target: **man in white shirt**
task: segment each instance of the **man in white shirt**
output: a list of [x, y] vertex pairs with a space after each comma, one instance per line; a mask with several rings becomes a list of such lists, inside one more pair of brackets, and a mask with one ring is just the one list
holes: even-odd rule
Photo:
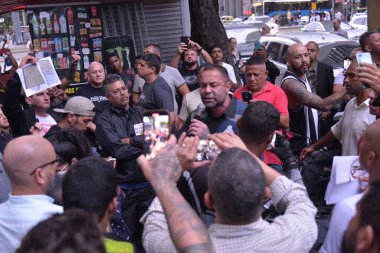
[[[334, 209], [333, 214], [330, 220], [328, 233], [319, 253], [341, 252], [341, 245], [344, 232], [348, 226], [350, 220], [356, 213], [356, 206], [364, 194], [358, 194], [343, 200], [336, 205]], [[380, 178], [380, 172], [379, 168], [380, 164], [380, 147], [378, 144], [380, 140], [380, 120], [377, 120], [369, 126], [364, 133], [358, 145], [359, 153], [359, 159], [361, 166], [369, 173], [369, 181], [370, 183]]]
[[350, 64], [345, 74], [344, 84], [347, 90], [347, 94], [355, 96], [347, 104], [343, 115], [335, 125], [330, 128], [332, 129], [315, 143], [305, 148], [301, 152], [300, 156], [302, 160], [307, 155], [319, 149], [332, 143], [337, 140], [341, 141], [342, 145], [342, 156], [354, 156], [358, 154], [357, 144], [361, 135], [370, 124], [376, 120], [376, 116], [369, 114], [369, 95], [371, 91], [370, 89], [365, 87], [359, 79], [357, 68], [358, 66], [356, 60]]
[[219, 46], [212, 46], [210, 50], [210, 54], [214, 64], [217, 64], [223, 66], [227, 70], [229, 78], [232, 82], [232, 88], [235, 89], [239, 87], [238, 84], [234, 70], [234, 69], [230, 64], [223, 62], [224, 54], [222, 48]]
[[53, 204], [53, 199], [46, 195], [54, 186], [57, 167], [59, 160], [56, 155], [52, 144], [42, 137], [29, 135], [17, 138], [9, 142], [4, 152], [4, 157], [3, 164], [12, 185], [12, 191], [8, 200], [0, 205], [0, 252], [13, 252], [18, 248], [23, 237], [31, 228], [41, 221], [46, 219], [56, 213], [62, 213], [62, 207]]

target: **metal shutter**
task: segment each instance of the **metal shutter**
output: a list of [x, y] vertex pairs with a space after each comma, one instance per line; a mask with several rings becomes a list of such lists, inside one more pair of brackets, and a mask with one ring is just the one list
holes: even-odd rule
[[168, 63], [176, 50], [176, 47], [183, 33], [181, 6], [180, 0], [155, 3], [132, 3], [106, 6], [102, 6], [103, 22], [104, 32], [106, 37], [111, 36], [126, 35], [130, 35], [134, 42], [136, 54], [141, 54], [145, 45], [149, 43], [154, 43], [159, 44], [162, 48], [162, 60], [166, 63]]

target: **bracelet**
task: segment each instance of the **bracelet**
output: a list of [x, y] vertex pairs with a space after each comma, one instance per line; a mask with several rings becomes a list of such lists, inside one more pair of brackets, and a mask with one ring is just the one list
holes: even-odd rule
[[198, 53], [201, 53], [203, 49], [202, 46], [199, 50], [198, 48]]

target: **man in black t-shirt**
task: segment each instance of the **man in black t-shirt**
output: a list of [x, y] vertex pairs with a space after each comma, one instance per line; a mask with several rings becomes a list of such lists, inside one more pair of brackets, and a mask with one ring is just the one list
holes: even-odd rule
[[114, 53], [113, 53], [108, 56], [108, 61], [107, 59], [109, 74], [116, 74], [120, 76], [123, 80], [128, 89], [129, 93], [132, 94], [132, 91], [134, 83], [134, 76], [131, 69], [129, 67], [127, 61], [122, 67], [122, 62], [118, 54]]
[[[199, 55], [201, 55], [205, 62], [210, 64], [214, 63], [211, 57], [198, 43], [190, 40], [188, 45], [182, 42], [178, 44], [177, 49], [177, 53], [171, 60], [170, 65], [175, 68], [177, 68], [183, 77], [190, 91], [192, 91], [199, 88], [198, 77], [197, 79], [199, 67], [198, 63], [199, 61]], [[181, 67], [178, 66], [179, 62], [182, 57], [183, 63]]]
[[103, 86], [104, 78], [105, 80], [105, 75], [104, 68], [102, 64], [98, 62], [93, 62], [89, 65], [88, 74], [89, 80], [88, 84], [82, 85], [78, 91], [73, 96], [82, 96], [87, 98], [91, 100], [94, 104], [96, 108], [96, 112], [101, 112], [105, 109], [109, 107], [109, 104], [105, 95], [105, 90]]

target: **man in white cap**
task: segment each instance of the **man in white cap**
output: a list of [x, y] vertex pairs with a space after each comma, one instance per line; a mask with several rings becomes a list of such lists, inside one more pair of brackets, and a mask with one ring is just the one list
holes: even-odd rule
[[63, 128], [73, 127], [80, 131], [85, 132], [88, 130], [95, 131], [95, 125], [92, 121], [95, 114], [95, 106], [93, 102], [89, 99], [85, 97], [80, 96], [76, 96], [69, 99], [63, 109], [55, 108], [54, 111], [59, 113], [63, 113], [64, 115], [61, 121], [56, 125], [50, 128], [50, 130], [46, 133], [45, 137], [46, 137], [59, 131]]

